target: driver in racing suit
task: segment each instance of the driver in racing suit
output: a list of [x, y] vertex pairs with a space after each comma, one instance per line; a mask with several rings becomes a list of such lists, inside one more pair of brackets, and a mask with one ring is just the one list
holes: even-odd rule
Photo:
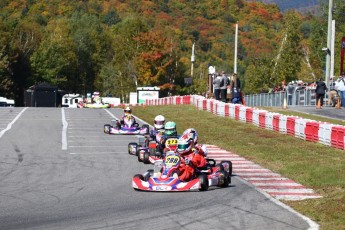
[[163, 136], [165, 123], [165, 117], [162, 115], [157, 115], [154, 119], [154, 129], [150, 130], [149, 137], [148, 135], [149, 140], [156, 141], [157, 141], [157, 135], [162, 136]]
[[205, 156], [206, 158], [208, 152], [206, 146], [198, 144], [194, 144], [197, 142], [197, 132], [192, 128], [185, 131], [183, 135], [178, 139], [178, 143], [177, 152], [181, 156], [182, 160], [180, 165], [178, 169], [179, 173], [178, 174], [180, 181], [187, 181], [191, 180], [194, 174], [196, 168], [202, 168], [206, 167], [207, 162]]
[[132, 111], [130, 107], [128, 105], [127, 108], [126, 106], [124, 110], [124, 114], [121, 118], [121, 119], [116, 122], [116, 125], [118, 129], [121, 129], [121, 126], [124, 125], [124, 119], [128, 116], [129, 116], [134, 120], [133, 124], [137, 124], [137, 123], [134, 116], [132, 115]]
[[162, 156], [164, 157], [165, 152], [171, 150], [173, 149], [168, 149], [166, 145], [166, 141], [170, 138], [174, 138], [178, 139], [179, 138], [179, 134], [178, 136], [176, 128], [176, 123], [172, 121], [169, 121], [165, 124], [164, 129], [164, 133], [157, 148], [157, 150], [163, 154]]

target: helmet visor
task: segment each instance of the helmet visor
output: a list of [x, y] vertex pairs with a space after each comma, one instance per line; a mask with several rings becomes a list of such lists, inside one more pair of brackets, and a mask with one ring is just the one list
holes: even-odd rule
[[165, 132], [167, 135], [172, 135], [176, 133], [176, 130], [174, 129], [166, 129]]
[[155, 121], [153, 122], [157, 125], [164, 125], [164, 121]]
[[183, 151], [187, 149], [189, 147], [189, 143], [184, 143], [182, 144], [178, 144], [177, 148], [179, 151]]

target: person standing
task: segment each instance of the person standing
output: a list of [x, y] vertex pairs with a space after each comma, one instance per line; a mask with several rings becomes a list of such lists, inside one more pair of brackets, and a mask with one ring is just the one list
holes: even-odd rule
[[345, 107], [345, 82], [344, 75], [343, 75], [336, 81], [335, 88], [337, 90], [338, 90], [341, 102], [341, 106], [344, 107]]
[[225, 74], [225, 73], [223, 70], [222, 73], [220, 87], [221, 98], [222, 102], [226, 103], [227, 97], [226, 99], [227, 91], [227, 85], [229, 85], [229, 80]]
[[290, 82], [287, 87], [288, 104], [288, 105], [292, 105], [292, 100], [295, 89], [295, 87], [292, 82]]
[[219, 100], [220, 98], [220, 91], [221, 75], [220, 77], [217, 73], [217, 76], [214, 78], [213, 83], [214, 95], [216, 100]]
[[321, 108], [323, 106], [324, 96], [327, 90], [327, 87], [325, 83], [324, 83], [322, 78], [321, 77], [317, 83], [316, 81], [316, 90], [315, 88], [316, 96], [316, 102], [317, 106], [320, 100], [320, 104]]
[[237, 104], [242, 103], [241, 92], [240, 93], [241, 86], [239, 78], [238, 78], [236, 73], [234, 73], [231, 78], [231, 98], [232, 96], [231, 102]]

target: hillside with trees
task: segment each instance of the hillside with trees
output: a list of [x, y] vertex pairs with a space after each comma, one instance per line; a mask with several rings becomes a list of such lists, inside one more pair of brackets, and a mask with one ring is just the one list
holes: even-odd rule
[[[126, 100], [129, 92], [134, 92], [137, 86], [159, 86], [162, 90], [162, 96], [191, 93], [205, 93], [207, 88], [208, 65], [215, 66], [217, 71], [233, 72], [235, 23], [239, 22], [238, 72], [246, 93], [255, 93], [275, 86], [283, 80], [288, 81], [297, 79], [312, 81], [323, 75], [325, 55], [320, 49], [326, 45], [327, 17], [303, 15], [295, 11], [289, 11], [282, 14], [276, 5], [240, 0], [200, 0], [196, 1], [160, 0], [145, 1], [141, 0], [52, 0], [48, 1], [30, 0], [2, 0], [0, 6], [0, 95], [15, 99], [17, 105], [23, 105], [23, 92], [30, 86], [40, 82], [46, 82], [55, 85], [67, 92], [84, 94], [88, 92], [99, 91], [104, 95], [109, 94]], [[337, 29], [336, 47], [340, 47], [340, 39], [345, 30], [343, 16], [335, 14]], [[196, 61], [194, 65], [193, 84], [188, 88], [184, 83], [184, 78], [191, 76], [191, 51], [194, 42]], [[340, 49], [336, 54], [335, 73], [339, 72]], [[336, 0], [338, 9], [344, 9], [344, 3], [340, 0]]]

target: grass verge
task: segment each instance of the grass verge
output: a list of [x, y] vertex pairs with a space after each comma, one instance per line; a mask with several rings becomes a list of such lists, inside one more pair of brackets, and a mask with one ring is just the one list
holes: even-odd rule
[[[199, 142], [216, 145], [222, 148], [233, 152], [261, 165], [262, 166], [315, 190], [319, 194], [324, 197], [320, 199], [310, 199], [302, 201], [282, 201], [297, 211], [309, 217], [320, 224], [321, 229], [345, 229], [345, 164], [344, 151], [317, 143], [313, 143], [273, 131], [262, 129], [251, 124], [247, 124], [230, 118], [220, 117], [212, 114], [206, 111], [199, 110], [193, 106], [189, 105], [169, 105], [163, 106], [133, 107], [133, 113], [148, 122], [152, 124], [155, 116], [161, 114], [165, 116], [167, 121], [176, 121], [178, 133], [182, 133], [186, 129], [192, 127], [196, 129], [199, 133]], [[317, 120], [332, 122], [332, 120], [295, 112], [296, 116]], [[295, 115], [290, 112], [289, 115]]]

